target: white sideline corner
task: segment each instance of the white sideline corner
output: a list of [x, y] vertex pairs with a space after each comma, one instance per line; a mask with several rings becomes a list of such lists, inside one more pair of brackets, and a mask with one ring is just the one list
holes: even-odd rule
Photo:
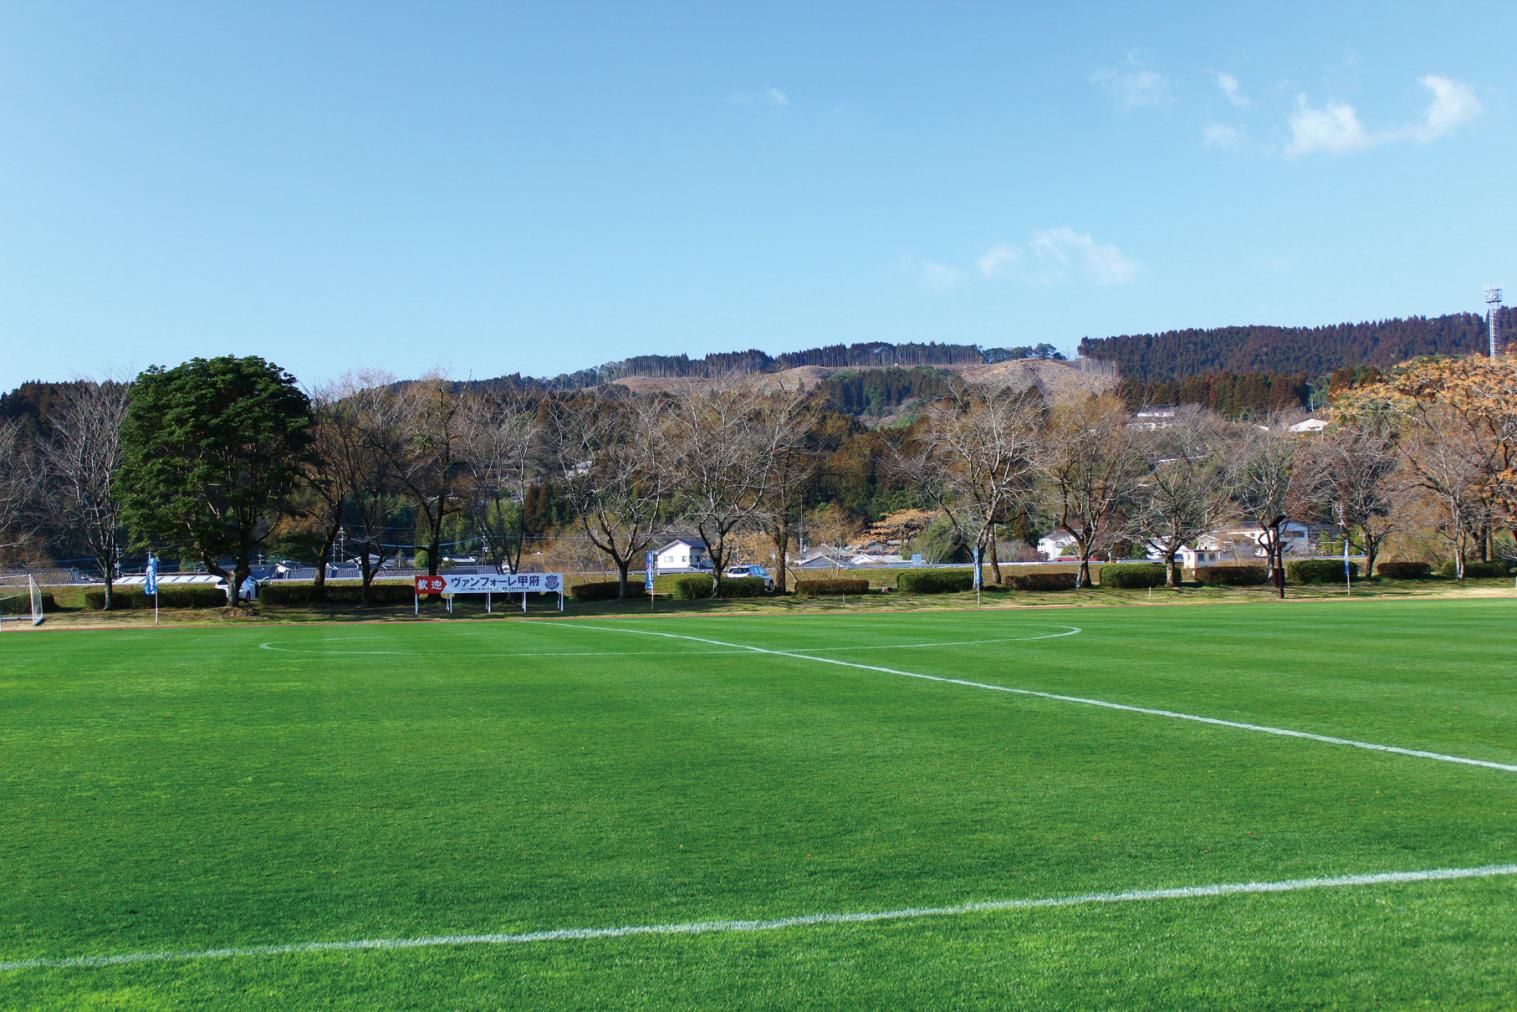
[[106, 955], [25, 959], [0, 962], [0, 972], [46, 969], [88, 969], [137, 964], [375, 950], [393, 950], [480, 945], [519, 945], [560, 941], [582, 941], [650, 935], [691, 935], [762, 932], [816, 926], [861, 924], [1036, 909], [1133, 902], [1295, 892], [1307, 890], [1517, 876], [1517, 864], [1475, 867], [1375, 873], [1264, 882], [1228, 883], [1136, 891], [1091, 893], [1058, 897], [980, 901], [953, 905], [848, 913], [818, 913], [764, 920], [721, 920], [595, 928], [573, 928], [509, 934], [471, 934], [308, 942], [178, 951], [147, 951]]
[[687, 635], [639, 629], [571, 623], [551, 627], [660, 637], [744, 650], [755, 653], [827, 664], [915, 679], [1166, 718], [1386, 753], [1517, 773], [1517, 765], [1357, 740], [1296, 730], [1074, 696], [914, 672], [797, 652], [771, 649]]

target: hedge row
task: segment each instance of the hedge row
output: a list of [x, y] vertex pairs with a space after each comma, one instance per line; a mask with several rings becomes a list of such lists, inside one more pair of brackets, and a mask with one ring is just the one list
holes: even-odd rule
[[[273, 607], [299, 607], [317, 604], [313, 597], [314, 583], [307, 581], [274, 581], [261, 586], [259, 594], [260, 603]], [[377, 605], [412, 604], [414, 600], [414, 582], [376, 581], [370, 585], [370, 602]], [[360, 605], [362, 601], [361, 583], [344, 581], [340, 583], [329, 582], [324, 586], [322, 605]]]
[[[168, 586], [160, 585], [158, 589], [158, 607], [168, 609], [220, 609], [228, 606], [227, 594], [221, 589], [211, 585], [187, 586]], [[154, 599], [146, 595], [140, 585], [128, 588], [113, 588], [112, 609], [127, 610], [153, 609]], [[84, 595], [86, 607], [92, 610], [100, 610], [104, 608], [105, 594], [103, 589], [86, 591]]]
[[1270, 578], [1269, 571], [1265, 566], [1246, 565], [1248, 566], [1227, 566], [1197, 567], [1194, 572], [1196, 581], [1206, 586], [1256, 586], [1268, 583]]
[[1041, 572], [1037, 573], [1016, 574], [1005, 577], [1003, 583], [1014, 590], [1025, 591], [1062, 591], [1075, 589], [1077, 572]]
[[848, 578], [798, 579], [795, 584], [796, 594], [805, 597], [811, 597], [845, 595], [863, 595], [869, 593], [870, 585], [868, 579]]
[[[1286, 574], [1291, 582], [1303, 584], [1326, 583], [1340, 583], [1345, 581], [1345, 565], [1343, 561], [1331, 559], [1315, 559], [1290, 561], [1286, 565]], [[1358, 563], [1350, 561], [1347, 565], [1347, 573], [1354, 578], [1359, 578]]]
[[[31, 608], [30, 590], [26, 587], [20, 587], [17, 595], [0, 598], [0, 614], [17, 615], [30, 614]], [[56, 610], [56, 604], [51, 592], [43, 591], [41, 595], [44, 614]]]
[[1105, 565], [1100, 568], [1098, 578], [1101, 586], [1123, 589], [1139, 589], [1163, 586], [1166, 581], [1166, 572], [1163, 564], [1155, 563], [1114, 563]]
[[[1464, 578], [1469, 579], [1490, 579], [1506, 577], [1509, 573], [1508, 566], [1505, 562], [1468, 560], [1464, 565]], [[1443, 565], [1440, 571], [1443, 576], [1451, 578], [1455, 577], [1457, 571], [1454, 562], [1448, 562]]]
[[[673, 597], [678, 600], [696, 600], [710, 598], [713, 577], [706, 575], [692, 575], [678, 578], [674, 582]], [[721, 598], [741, 598], [762, 596], [766, 591], [766, 584], [764, 580], [752, 577], [723, 579], [721, 586]]]
[[963, 592], [972, 590], [974, 585], [973, 571], [959, 570], [924, 570], [920, 571], [903, 572], [897, 575], [897, 589], [903, 593], [926, 594]]
[[1432, 574], [1432, 568], [1430, 564], [1422, 562], [1400, 561], [1389, 561], [1379, 563], [1376, 567], [1374, 575], [1385, 579], [1408, 580], [1417, 580], [1430, 578]]
[[[614, 600], [618, 599], [620, 585], [618, 580], [577, 583], [569, 589], [569, 596], [574, 601], [580, 603]], [[629, 579], [627, 586], [627, 599], [647, 599], [647, 592], [641, 579]]]

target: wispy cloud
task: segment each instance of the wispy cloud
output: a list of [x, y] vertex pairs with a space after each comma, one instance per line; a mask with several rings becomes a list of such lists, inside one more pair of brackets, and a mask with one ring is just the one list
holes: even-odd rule
[[1339, 155], [1356, 153], [1384, 144], [1402, 142], [1430, 143], [1465, 125], [1480, 115], [1484, 108], [1473, 88], [1468, 84], [1440, 75], [1425, 75], [1418, 81], [1432, 96], [1420, 120], [1403, 126], [1371, 131], [1365, 128], [1353, 106], [1345, 102], [1329, 102], [1320, 106], [1313, 105], [1305, 95], [1299, 95], [1288, 124], [1292, 138], [1284, 151], [1287, 157], [1296, 158], [1319, 153]]
[[931, 260], [920, 260], [908, 257], [901, 260], [902, 269], [915, 276], [922, 288], [931, 291], [945, 291], [958, 285], [963, 276], [962, 270], [953, 265]]
[[1033, 257], [1056, 275], [1079, 274], [1103, 285], [1125, 284], [1131, 282], [1137, 274], [1137, 264], [1113, 244], [1099, 242], [1090, 234], [1077, 232], [1067, 226], [1034, 232], [1027, 246]]
[[1217, 72], [1214, 76], [1215, 83], [1226, 99], [1235, 107], [1246, 107], [1251, 104], [1250, 100], [1241, 90], [1240, 83], [1234, 75], [1224, 72]]
[[732, 104], [744, 106], [756, 106], [760, 105], [776, 109], [788, 107], [791, 103], [790, 97], [784, 90], [772, 85], [767, 85], [760, 89], [739, 91], [729, 94], [728, 99]]
[[1167, 76], [1152, 67], [1142, 51], [1134, 50], [1129, 53], [1121, 66], [1098, 69], [1089, 75], [1090, 84], [1103, 92], [1122, 110], [1129, 111], [1138, 109], [1167, 107], [1172, 102], [1172, 89]]
[[1003, 274], [1023, 261], [1023, 251], [1015, 245], [1008, 243], [998, 243], [986, 250], [977, 260], [977, 265], [980, 275], [987, 280]]
[[1219, 123], [1210, 123], [1203, 128], [1203, 142], [1207, 147], [1228, 150], [1239, 150], [1244, 147], [1247, 141], [1246, 134], [1242, 129]]

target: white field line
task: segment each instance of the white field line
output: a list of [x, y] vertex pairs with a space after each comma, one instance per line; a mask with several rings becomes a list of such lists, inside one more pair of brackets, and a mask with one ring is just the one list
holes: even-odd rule
[[1411, 757], [1517, 773], [1517, 765], [1357, 740], [1296, 730], [1082, 697], [926, 674], [791, 651], [777, 650], [672, 633], [628, 628], [597, 626], [580, 623], [566, 623], [555, 627], [674, 638], [725, 647], [741, 647], [749, 652], [828, 664], [922, 680], [1179, 720]]
[[[1025, 637], [1005, 637], [970, 640], [900, 643], [851, 646], [810, 648], [822, 652], [844, 652], [962, 646], [1015, 642], [1026, 642], [1077, 635], [1082, 631], [1074, 626], [1057, 626], [1064, 631]], [[459, 657], [590, 657], [669, 656], [668, 651], [583, 651], [561, 652], [499, 651], [450, 651], [445, 654], [428, 656]], [[278, 645], [271, 641], [258, 644], [261, 650], [313, 657], [336, 656], [422, 656], [422, 651], [373, 651], [321, 648], [302, 650]], [[752, 652], [747, 646], [731, 649], [706, 650], [679, 655], [684, 656], [734, 655]], [[355, 642], [349, 638], [326, 639], [321, 642]]]
[[142, 951], [105, 955], [19, 959], [0, 962], [0, 972], [46, 969], [86, 969], [136, 964], [371, 950], [397, 950], [478, 945], [520, 945], [547, 942], [610, 939], [638, 936], [698, 935], [724, 933], [750, 933], [817, 926], [861, 924], [1025, 910], [1150, 901], [1294, 892], [1309, 890], [1499, 877], [1517, 875], [1517, 864], [1417, 870], [1260, 882], [1226, 883], [1159, 889], [1093, 893], [1054, 897], [977, 901], [945, 906], [910, 907], [880, 911], [817, 913], [762, 920], [716, 920], [594, 928], [573, 928], [517, 933], [473, 934], [303, 942], [193, 950]]

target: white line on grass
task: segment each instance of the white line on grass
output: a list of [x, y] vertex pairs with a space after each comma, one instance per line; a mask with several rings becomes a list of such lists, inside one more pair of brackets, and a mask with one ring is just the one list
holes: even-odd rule
[[759, 932], [816, 926], [862, 924], [1036, 909], [1133, 902], [1294, 892], [1307, 890], [1484, 878], [1517, 875], [1517, 864], [1435, 869], [1256, 882], [1227, 883], [1159, 889], [1093, 893], [1054, 897], [978, 901], [946, 906], [911, 907], [879, 911], [817, 913], [762, 920], [718, 920], [592, 928], [574, 928], [516, 933], [474, 934], [306, 942], [174, 951], [143, 951], [105, 955], [22, 959], [0, 962], [0, 972], [42, 969], [86, 969], [144, 963], [214, 960], [231, 958], [372, 950], [393, 950], [480, 945], [518, 945], [547, 942], [610, 939], [648, 935], [692, 935]]
[[582, 623], [565, 623], [556, 627], [673, 638], [725, 647], [739, 647], [749, 652], [828, 664], [922, 680], [1173, 719], [1406, 756], [1517, 773], [1517, 765], [1357, 740], [1302, 731], [1088, 698], [920, 673], [797, 652], [771, 649], [692, 636], [648, 630], [590, 625]]

